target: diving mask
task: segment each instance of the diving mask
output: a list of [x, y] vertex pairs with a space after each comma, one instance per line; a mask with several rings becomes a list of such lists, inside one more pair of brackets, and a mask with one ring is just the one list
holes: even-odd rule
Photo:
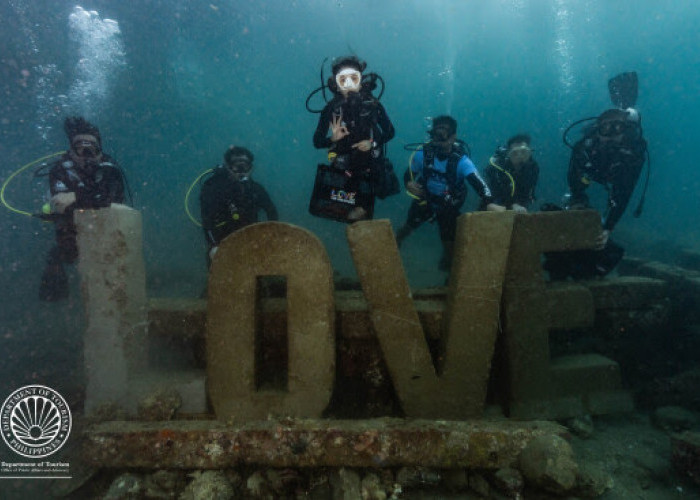
[[517, 146], [510, 149], [508, 153], [508, 157], [513, 161], [516, 162], [520, 161], [524, 161], [530, 158], [532, 150], [528, 145], [524, 144], [523, 145]]
[[353, 68], [344, 68], [336, 74], [335, 78], [337, 86], [341, 92], [358, 92], [360, 89], [362, 77], [361, 73], [357, 70]]
[[598, 134], [603, 137], [609, 137], [619, 135], [625, 132], [628, 126], [627, 122], [620, 120], [612, 120], [608, 121], [605, 121], [599, 124], [597, 130]]
[[445, 161], [453, 149], [454, 143], [454, 135], [447, 127], [438, 127], [429, 131], [430, 139], [431, 137], [430, 143], [434, 148], [437, 159], [441, 161]]
[[433, 142], [442, 143], [448, 141], [452, 135], [447, 127], [442, 126], [440, 127], [434, 128], [428, 132], [432, 141]]
[[228, 162], [228, 166], [231, 170], [233, 172], [237, 174], [245, 174], [249, 173], [252, 169], [252, 165], [249, 158], [244, 155], [242, 156], [234, 156], [230, 158]]
[[101, 152], [99, 145], [95, 142], [87, 140], [79, 140], [73, 143], [71, 147], [77, 157], [82, 158], [96, 158]]

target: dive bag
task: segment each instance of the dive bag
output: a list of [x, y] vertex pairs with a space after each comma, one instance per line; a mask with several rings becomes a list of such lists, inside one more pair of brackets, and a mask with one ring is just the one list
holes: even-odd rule
[[374, 202], [374, 195], [372, 191], [372, 185], [367, 177], [361, 172], [347, 170], [323, 164], [318, 164], [312, 195], [309, 206], [309, 212], [314, 216], [336, 220], [342, 222], [349, 222], [348, 217], [351, 211], [358, 207], [364, 208], [367, 213], [367, 218], [371, 218], [373, 214]]
[[388, 158], [384, 157], [377, 160], [373, 169], [373, 186], [375, 196], [381, 199], [397, 194], [401, 191], [399, 180], [394, 170], [392, 162]]

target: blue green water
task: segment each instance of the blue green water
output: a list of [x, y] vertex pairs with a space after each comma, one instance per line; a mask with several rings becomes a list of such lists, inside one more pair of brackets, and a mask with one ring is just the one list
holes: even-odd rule
[[[315, 166], [325, 155], [310, 145], [317, 117], [304, 111], [304, 98], [318, 85], [321, 60], [354, 51], [385, 79], [387, 88], [382, 100], [398, 131], [388, 151], [400, 176], [409, 155], [401, 146], [425, 138], [427, 117], [450, 112], [460, 123], [459, 133], [471, 146], [475, 163], [482, 168], [495, 147], [517, 131], [530, 132], [542, 170], [537, 200], [558, 202], [566, 189], [565, 174], [569, 154], [559, 138], [563, 128], [575, 119], [596, 114], [609, 106], [606, 80], [620, 71], [636, 70], [640, 77], [639, 106], [654, 165], [644, 218], [636, 220], [627, 213], [617, 232], [633, 242], [636, 234], [692, 242], [698, 237], [691, 215], [698, 212], [698, 178], [692, 164], [698, 136], [698, 24], [700, 9], [693, 1], [656, 2], [648, 1], [408, 1], [208, 2], [162, 1], [82, 3], [82, 13], [71, 3], [17, 0], [2, 4], [0, 83], [3, 94], [0, 127], [1, 178], [38, 156], [66, 147], [61, 120], [70, 113], [82, 113], [101, 127], [105, 148], [125, 167], [134, 196], [134, 206], [144, 212], [146, 261], [151, 279], [176, 281], [184, 295], [204, 282], [204, 238], [183, 212], [183, 195], [196, 174], [216, 164], [229, 144], [244, 144], [256, 154], [255, 178], [266, 186], [278, 206], [282, 220], [307, 227], [323, 238], [339, 273], [353, 274], [341, 224], [313, 218], [306, 211]], [[36, 268], [52, 241], [49, 225], [4, 211], [0, 215], [7, 243], [2, 249], [0, 280], [30, 298], [38, 277]], [[408, 241], [402, 253], [413, 285], [435, 282], [439, 245], [436, 228], [427, 224]], [[7, 194], [14, 204], [32, 212], [42, 205], [45, 188], [26, 174], [13, 182]], [[403, 222], [410, 198], [402, 194], [378, 203], [377, 217], [390, 217], [396, 226]]]
[[[565, 192], [568, 154], [560, 133], [574, 120], [598, 114], [609, 106], [607, 79], [623, 71], [637, 71], [640, 82], [638, 106], [654, 164], [644, 214], [637, 220], [630, 215], [640, 196], [641, 182], [614, 236], [634, 255], [651, 256], [660, 249], [699, 245], [700, 181], [695, 160], [700, 137], [700, 4], [695, 0], [259, 0], [151, 0], [64, 2], [52, 0], [7, 0], [0, 3], [0, 183], [27, 162], [67, 147], [61, 124], [67, 115], [82, 114], [101, 128], [104, 148], [124, 167], [133, 195], [133, 206], [143, 212], [145, 254], [150, 295], [198, 296], [206, 282], [205, 243], [201, 230], [188, 220], [182, 203], [188, 186], [201, 172], [221, 162], [223, 153], [230, 144], [247, 146], [256, 155], [253, 177], [265, 186], [279, 209], [280, 219], [312, 230], [326, 244], [335, 269], [344, 276], [354, 273], [344, 234], [345, 225], [309, 216], [307, 208], [317, 162], [324, 162], [325, 152], [313, 148], [311, 139], [318, 117], [305, 111], [305, 97], [320, 84], [319, 72], [323, 58], [355, 53], [387, 82], [382, 101], [397, 130], [387, 152], [401, 178], [409, 157], [403, 145], [424, 140], [429, 117], [449, 113], [459, 121], [459, 136], [469, 143], [476, 165], [482, 169], [495, 148], [517, 132], [531, 133], [541, 171], [536, 203], [559, 202]], [[60, 391], [73, 394], [80, 378], [81, 311], [76, 276], [72, 276], [71, 299], [61, 304], [39, 304], [36, 294], [45, 257], [53, 242], [53, 226], [0, 208], [0, 346], [0, 395], [28, 383], [51, 383]], [[401, 248], [410, 283], [416, 287], [443, 283], [446, 275], [436, 269], [441, 249], [436, 226], [425, 223]], [[14, 207], [30, 212], [39, 212], [47, 192], [45, 179], [35, 180], [29, 170], [14, 179], [4, 194]], [[396, 229], [403, 222], [411, 199], [402, 194], [377, 203], [375, 218], [390, 218]], [[594, 187], [596, 204], [602, 208], [606, 193]], [[476, 193], [469, 193], [469, 208], [476, 206]], [[311, 105], [318, 108], [324, 104], [317, 94]], [[198, 214], [196, 191], [191, 208]]]
[[[402, 145], [423, 140], [428, 117], [451, 112], [460, 123], [459, 133], [471, 146], [475, 163], [482, 168], [495, 147], [519, 130], [531, 133], [542, 170], [537, 201], [558, 201], [566, 189], [565, 176], [568, 154], [560, 139], [561, 130], [575, 119], [596, 114], [609, 106], [606, 79], [621, 71], [636, 70], [640, 76], [639, 106], [654, 165], [644, 218], [636, 220], [627, 214], [617, 231], [628, 245], [654, 237], [691, 245], [698, 237], [692, 214], [698, 213], [698, 178], [692, 166], [700, 116], [697, 90], [700, 73], [697, 30], [700, 8], [690, 1], [658, 2], [547, 1], [309, 2], [94, 2], [81, 4], [15, 0], [2, 5], [0, 80], [3, 94], [0, 123], [0, 176], [4, 179], [25, 162], [66, 147], [61, 122], [68, 114], [81, 113], [101, 127], [105, 148], [126, 168], [136, 207], [144, 212], [146, 262], [153, 287], [191, 296], [205, 281], [204, 242], [201, 231], [184, 216], [183, 197], [190, 182], [202, 171], [218, 163], [228, 144], [244, 144], [256, 154], [255, 178], [266, 186], [278, 206], [282, 220], [306, 227], [322, 237], [340, 274], [353, 274], [341, 224], [314, 218], [306, 212], [315, 166], [325, 155], [310, 144], [317, 117], [304, 111], [304, 99], [318, 84], [322, 59], [354, 51], [387, 81], [383, 102], [398, 131], [388, 150], [400, 176], [409, 157]], [[6, 242], [1, 251], [0, 281], [22, 303], [33, 300], [42, 259], [52, 242], [52, 226], [3, 210], [0, 217]], [[411, 282], [417, 286], [443, 281], [435, 266], [440, 251], [436, 228], [427, 224], [404, 245], [403, 254]], [[13, 181], [5, 195], [14, 205], [32, 213], [44, 203], [46, 186], [26, 172]], [[377, 217], [390, 217], [396, 226], [403, 221], [410, 199], [402, 194], [378, 203]], [[312, 104], [323, 105], [318, 94]]]

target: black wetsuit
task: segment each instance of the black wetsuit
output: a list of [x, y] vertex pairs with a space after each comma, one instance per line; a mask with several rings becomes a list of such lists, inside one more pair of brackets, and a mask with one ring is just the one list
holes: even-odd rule
[[[646, 141], [640, 136], [625, 137], [621, 143], [612, 141], [604, 142], [595, 135], [590, 135], [577, 142], [574, 146], [568, 172], [568, 181], [571, 194], [571, 205], [578, 204], [588, 207], [588, 196], [584, 193], [590, 182], [596, 182], [605, 186], [609, 191], [607, 213], [603, 221], [603, 229], [612, 230], [623, 214], [631, 197], [645, 161]], [[636, 126], [631, 132], [636, 131]]]
[[[319, 149], [328, 148], [332, 166], [344, 171], [348, 179], [346, 189], [357, 191], [358, 204], [368, 212], [368, 218], [373, 217], [374, 195], [372, 187], [372, 169], [383, 160], [383, 145], [394, 137], [395, 130], [382, 104], [376, 99], [363, 93], [350, 93], [347, 99], [337, 94], [322, 110], [313, 139], [314, 146]], [[329, 135], [330, 124], [337, 116], [342, 116], [342, 122], [349, 132], [347, 136], [334, 143]], [[352, 145], [368, 139], [374, 142], [371, 150], [364, 152], [352, 147]]]
[[56, 231], [56, 246], [51, 249], [41, 281], [40, 296], [41, 300], [57, 300], [67, 296], [67, 279], [63, 267], [63, 263], [73, 263], [78, 255], [75, 226], [73, 222], [73, 211], [77, 209], [93, 209], [107, 207], [112, 203], [122, 203], [124, 199], [124, 182], [121, 171], [114, 160], [108, 154], [103, 154], [98, 164], [89, 163], [84, 167], [78, 166], [67, 153], [51, 166], [49, 173], [50, 196], [62, 193], [74, 192], [76, 197], [76, 202], [67, 208], [63, 214], [53, 214]]
[[[585, 190], [591, 182], [597, 182], [605, 186], [608, 191], [608, 209], [602, 224], [604, 230], [612, 231], [626, 209], [646, 159], [646, 141], [642, 138], [638, 127], [631, 127], [621, 142], [610, 141], [604, 142], [594, 134], [589, 134], [574, 145], [568, 172], [568, 181], [571, 193], [570, 205], [589, 206], [588, 199]], [[613, 270], [624, 255], [624, 249], [610, 238], [601, 250], [583, 250], [545, 254], [546, 258], [544, 267], [549, 273], [552, 280], [563, 280], [570, 276], [575, 279], [586, 279], [598, 276], [604, 276]]]
[[500, 154], [495, 154], [491, 159], [484, 171], [485, 180], [491, 191], [494, 203], [504, 206], [510, 210], [515, 203], [528, 209], [535, 197], [535, 190], [539, 174], [539, 165], [531, 158], [516, 169], [510, 161], [506, 159]]
[[228, 235], [248, 225], [258, 222], [260, 210], [264, 211], [268, 220], [278, 220], [278, 211], [263, 186], [249, 178], [245, 180], [236, 180], [228, 167], [219, 166], [214, 169], [213, 174], [203, 183], [200, 195], [200, 202], [202, 223], [209, 249], [217, 245]]

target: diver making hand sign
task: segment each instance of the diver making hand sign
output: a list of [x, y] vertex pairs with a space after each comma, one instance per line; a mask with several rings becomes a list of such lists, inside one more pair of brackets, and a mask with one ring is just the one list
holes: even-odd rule
[[345, 137], [350, 134], [346, 126], [342, 120], [342, 113], [334, 114], [332, 120], [330, 124], [331, 132], [332, 132], [331, 139], [332, 142], [337, 142]]
[[[336, 115], [334, 113], [330, 126], [332, 134], [331, 139], [332, 142], [337, 142], [350, 134], [345, 124], [342, 120], [342, 110], [341, 113]], [[371, 139], [366, 139], [350, 145], [352, 149], [358, 149], [359, 151], [366, 152], [372, 148], [373, 142]]]
[[[309, 211], [314, 215], [345, 222], [351, 222], [373, 218], [375, 197], [383, 198], [398, 191], [398, 183], [391, 164], [385, 156], [384, 145], [394, 137], [394, 128], [383, 106], [372, 93], [379, 78], [376, 74], [363, 75], [366, 64], [353, 55], [336, 59], [332, 66], [332, 76], [319, 89], [325, 92], [326, 87], [333, 93], [333, 97], [321, 110], [313, 141], [314, 147], [327, 150], [328, 165], [318, 165]], [[385, 180], [393, 175], [396, 190], [387, 189]]]

